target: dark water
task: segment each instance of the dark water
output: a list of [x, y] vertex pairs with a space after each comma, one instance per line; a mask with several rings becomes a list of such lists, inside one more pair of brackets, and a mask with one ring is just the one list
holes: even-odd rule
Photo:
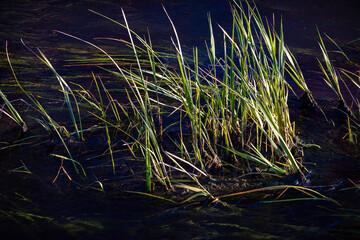
[[[58, 181], [52, 183], [59, 167], [59, 161], [49, 158], [49, 153], [58, 147], [51, 143], [30, 147], [16, 147], [0, 150], [1, 183], [0, 202], [0, 235], [10, 239], [30, 238], [37, 239], [244, 239], [360, 239], [360, 227], [359, 190], [346, 188], [353, 186], [349, 180], [359, 181], [359, 156], [352, 154], [353, 150], [340, 143], [339, 133], [323, 123], [321, 114], [315, 114], [298, 119], [304, 139], [322, 146], [322, 150], [310, 150], [306, 152], [305, 159], [311, 171], [309, 177], [312, 186], [321, 186], [318, 190], [340, 202], [341, 206], [326, 201], [302, 201], [287, 203], [262, 203], [262, 201], [276, 198], [280, 193], [267, 193], [228, 199], [229, 205], [199, 203], [179, 206], [160, 200], [122, 192], [121, 190], [144, 190], [139, 176], [126, 178], [132, 175], [124, 170], [116, 179], [104, 179], [106, 194], [95, 190], [87, 189], [68, 183], [65, 175], [61, 174]], [[55, 68], [66, 78], [85, 85], [90, 82], [90, 70], [102, 76], [104, 81], [113, 88], [119, 87], [100, 70], [85, 63], [84, 59], [99, 59], [99, 53], [90, 47], [77, 41], [53, 32], [57, 29], [96, 43], [113, 54], [125, 54], [129, 52], [123, 44], [102, 40], [93, 40], [97, 37], [127, 38], [126, 32], [118, 26], [88, 11], [92, 9], [122, 22], [121, 7], [125, 12], [131, 28], [141, 34], [151, 33], [154, 45], [163, 49], [171, 49], [170, 36], [174, 35], [162, 7], [163, 3], [177, 28], [185, 51], [191, 52], [194, 45], [199, 46], [200, 52], [204, 50], [204, 41], [208, 41], [207, 13], [211, 12], [213, 23], [218, 23], [226, 29], [231, 29], [231, 19], [228, 1], [219, 0], [131, 1], [54, 1], [1, 1], [0, 6], [1, 89], [13, 99], [19, 97], [12, 87], [14, 82], [5, 59], [5, 43], [6, 39], [18, 76], [28, 89], [39, 95], [46, 101], [57, 103], [53, 98], [57, 94], [56, 81], [49, 72], [20, 42], [21, 37], [30, 48], [39, 47], [54, 64]], [[360, 53], [350, 48], [345, 44], [360, 37], [360, 24], [359, 5], [356, 1], [258, 0], [257, 4], [264, 15], [271, 20], [273, 12], [277, 22], [282, 16], [286, 42], [297, 56], [315, 97], [329, 116], [336, 120], [336, 102], [331, 92], [313, 71], [318, 71], [315, 58], [320, 57], [316, 27], [335, 39], [355, 62], [359, 63]], [[96, 177], [102, 170], [96, 169], [97, 164], [104, 164], [103, 160], [95, 158], [98, 153], [89, 152], [77, 158], [89, 159], [88, 164]], [[1, 118], [1, 141], [8, 141], [5, 134], [14, 140], [20, 138], [8, 128], [8, 121]], [[84, 144], [89, 149], [104, 143], [104, 138], [100, 136]], [[29, 169], [32, 174], [10, 171], [22, 166], [22, 161]], [[292, 178], [278, 184], [296, 183], [296, 178]], [[218, 28], [215, 32], [217, 40], [223, 38]], [[339, 65], [343, 63], [343, 58], [338, 58]], [[131, 167], [138, 168], [135, 162]], [[122, 164], [129, 164], [125, 159]], [[294, 116], [301, 115], [295, 111]]]

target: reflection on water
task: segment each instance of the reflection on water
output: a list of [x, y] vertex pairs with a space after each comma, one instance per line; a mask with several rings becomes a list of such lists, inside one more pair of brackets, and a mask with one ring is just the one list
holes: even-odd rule
[[[188, 0], [176, 1], [148, 1], [144, 0], [138, 1], [130, 1], [126, 0], [118, 1], [59, 1], [55, 0], [47, 1], [15, 1], [1, 1], [2, 13], [0, 17], [1, 35], [2, 40], [16, 41], [21, 37], [33, 41], [37, 45], [38, 41], [42, 41], [46, 47], [51, 41], [52, 30], [57, 29], [89, 39], [98, 35], [110, 36], [114, 34], [119, 34], [119, 29], [115, 26], [91, 13], [87, 9], [93, 9], [117, 20], [122, 20], [121, 8], [123, 8], [133, 28], [138, 32], [145, 32], [148, 27], [156, 39], [162, 37], [167, 38], [170, 34], [170, 27], [161, 6], [163, 3], [180, 32], [183, 41], [187, 43], [201, 43], [208, 35], [207, 18], [206, 14], [210, 12], [214, 22], [226, 27], [230, 26], [229, 5], [226, 0], [213, 0], [207, 1], [203, 0], [193, 1]], [[351, 0], [342, 1], [340, 5], [338, 1], [310, 1], [258, 0], [257, 3], [262, 13], [270, 19], [273, 12], [278, 19], [282, 15], [289, 46], [298, 47], [308, 47], [317, 43], [316, 26], [322, 31], [343, 41], [348, 41], [358, 38], [358, 32], [360, 17], [357, 13], [359, 9], [357, 1]]]
[[[98, 239], [301, 239], [317, 239], [321, 238], [334, 239], [354, 239], [359, 237], [360, 215], [359, 209], [350, 200], [348, 206], [344, 198], [359, 198], [359, 192], [353, 189], [337, 194], [328, 193], [344, 203], [344, 208], [338, 207], [331, 203], [307, 202], [259, 204], [259, 196], [232, 200], [230, 207], [201, 205], [179, 207], [148, 198], [122, 193], [111, 193], [107, 195], [51, 184], [58, 167], [53, 167], [45, 179], [40, 179], [37, 174], [16, 176], [5, 169], [16, 169], [23, 156], [17, 156], [15, 152], [2, 152], [4, 156], [17, 160], [10, 163], [1, 162], [2, 175], [1, 179], [0, 218], [2, 236], [29, 236], [35, 239], [44, 238], [50, 234], [51, 238]], [[229, 3], [225, 0], [173, 0], [163, 1], [159, 0], [87, 1], [35, 1], [1, 1], [0, 6], [2, 12], [0, 16], [1, 64], [0, 63], [2, 89], [6, 89], [13, 81], [3, 54], [5, 46], [5, 40], [9, 40], [9, 48], [19, 77], [30, 91], [44, 94], [49, 101], [56, 90], [51, 88], [57, 83], [45, 67], [34, 60], [34, 56], [22, 46], [19, 39], [23, 38], [30, 47], [40, 47], [55, 65], [57, 70], [72, 81], [87, 82], [91, 67], [70, 67], [69, 60], [100, 59], [100, 53], [89, 47], [52, 31], [56, 29], [96, 42], [114, 54], [126, 54], [124, 45], [109, 41], [92, 40], [96, 37], [127, 38], [126, 32], [114, 24], [88, 11], [92, 9], [122, 22], [121, 8], [123, 8], [132, 29], [141, 34], [146, 34], [148, 28], [155, 45], [164, 48], [171, 48], [170, 36], [174, 35], [160, 3], [163, 3], [177, 27], [182, 43], [191, 51], [194, 44], [204, 50], [204, 41], [208, 40], [207, 12], [211, 12], [213, 23], [218, 23], [227, 29], [231, 29], [231, 17], [229, 13]], [[315, 56], [318, 54], [316, 26], [343, 44], [359, 37], [360, 18], [357, 1], [259, 0], [255, 1], [263, 14], [271, 20], [273, 12], [277, 21], [282, 17], [284, 25], [286, 42], [299, 56], [300, 62], [306, 72], [314, 69]], [[316, 79], [309, 84], [315, 95], [328, 96], [330, 90], [324, 89], [324, 84]], [[46, 152], [30, 153], [33, 162], [46, 158]], [[221, 31], [217, 28], [215, 35], [218, 39], [222, 39]], [[359, 53], [349, 51], [349, 55], [359, 59]], [[345, 181], [350, 175], [338, 176], [339, 181]], [[323, 141], [327, 133], [318, 137], [317, 143]], [[312, 180], [316, 183], [327, 184], [319, 180], [314, 176]], [[316, 159], [320, 155], [315, 152], [309, 156]], [[332, 185], [335, 176], [328, 176]], [[324, 156], [330, 158], [333, 152], [329, 152]], [[119, 87], [115, 83], [111, 83], [113, 88]], [[328, 172], [317, 173], [325, 176]], [[104, 81], [112, 81], [104, 76]], [[44, 166], [40, 171], [47, 171]], [[50, 168], [51, 162], [46, 164]]]
[[[358, 227], [360, 223], [359, 215], [360, 210], [336, 207], [332, 204], [311, 201], [287, 203], [263, 204], [256, 202], [252, 203], [249, 199], [241, 199], [227, 207], [220, 205], [199, 205], [183, 207], [172, 206], [158, 200], [129, 195], [122, 193], [110, 194], [105, 197], [98, 194], [77, 192], [75, 197], [70, 194], [65, 198], [58, 198], [56, 202], [44, 203], [42, 207], [53, 219], [45, 218], [41, 219], [34, 214], [27, 218], [33, 217], [34, 221], [16, 216], [11, 222], [2, 221], [8, 229], [1, 229], [2, 236], [11, 236], [15, 238], [24, 237], [32, 239], [127, 239], [345, 239], [358, 239], [360, 232]], [[347, 197], [355, 197], [355, 195], [347, 193]], [[252, 196], [256, 198], [262, 196]]]
[[[119, 1], [23, 1], [2, 1], [0, 6], [2, 10], [0, 18], [0, 30], [1, 52], [4, 52], [4, 41], [8, 39], [10, 52], [15, 53], [19, 56], [33, 57], [22, 45], [19, 40], [21, 38], [32, 47], [40, 47], [54, 62], [74, 58], [72, 49], [90, 49], [86, 46], [70, 38], [56, 34], [52, 30], [60, 30], [97, 43], [110, 49], [112, 54], [119, 54], [125, 47], [110, 41], [94, 41], [93, 37], [110, 37], [127, 39], [126, 32], [115, 24], [88, 11], [88, 9], [92, 9], [123, 23], [121, 8], [125, 11], [131, 28], [142, 35], [147, 34], [147, 29], [151, 33], [153, 44], [165, 47], [172, 47], [170, 39], [173, 34], [171, 27], [160, 3], [163, 3], [173, 20], [178, 30], [182, 44], [188, 47], [190, 53], [193, 46], [198, 46], [205, 59], [206, 54], [204, 41], [208, 40], [209, 33], [207, 18], [207, 12], [211, 13], [214, 24], [219, 24], [226, 29], [231, 29], [231, 19], [228, 1], [224, 0], [204, 0], [192, 1], [188, 0], [166, 1], [152, 1], [148, 0], [134, 1], [125, 0]], [[257, 3], [261, 12], [271, 21], [273, 12], [278, 23], [283, 18], [286, 43], [299, 55], [299, 59], [305, 71], [313, 70], [316, 65], [315, 57], [320, 56], [316, 26], [340, 43], [344, 44], [359, 37], [360, 18], [357, 1], [347, 0], [340, 3], [334, 0], [330, 1], [288, 1], [278, 0], [274, 1], [258, 0]], [[223, 37], [221, 32], [215, 25], [215, 37], [221, 41]], [[348, 51], [349, 57], [359, 60], [357, 52]], [[322, 88], [317, 81], [311, 88], [315, 91]], [[63, 64], [59, 64], [56, 68], [61, 68]], [[66, 67], [65, 72], [72, 71]], [[0, 67], [6, 65], [1, 62]], [[91, 53], [86, 56], [91, 58]], [[6, 59], [2, 57], [2, 62]]]

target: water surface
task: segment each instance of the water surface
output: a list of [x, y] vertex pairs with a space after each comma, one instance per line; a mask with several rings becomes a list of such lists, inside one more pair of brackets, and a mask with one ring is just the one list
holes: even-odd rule
[[[352, 185], [348, 180], [358, 181], [359, 157], [348, 153], [348, 147], [328, 138], [338, 134], [328, 126], [323, 124], [322, 116], [316, 114], [300, 118], [299, 124], [303, 129], [304, 138], [322, 146], [323, 150], [310, 150], [305, 155], [311, 171], [309, 177], [312, 186], [322, 186], [319, 190], [339, 201], [342, 206], [320, 201], [302, 201], [290, 203], [261, 203], [274, 198], [280, 193], [258, 194], [229, 199], [230, 206], [200, 202], [193, 205], [175, 205], [156, 199], [122, 192], [121, 190], [144, 190], [138, 179], [142, 177], [122, 178], [131, 174], [124, 170], [118, 178], [104, 179], [107, 194], [89, 189], [84, 189], [68, 182], [64, 173], [52, 184], [60, 163], [49, 157], [49, 153], [58, 147], [52, 143], [31, 147], [0, 150], [1, 181], [0, 208], [0, 234], [10, 239], [22, 237], [37, 239], [148, 239], [325, 239], [360, 239], [360, 210], [358, 206], [359, 191], [355, 189], [345, 190]], [[170, 39], [174, 35], [161, 3], [165, 6], [176, 26], [185, 51], [191, 53], [193, 46], [198, 46], [202, 57], [206, 58], [204, 41], [209, 41], [207, 13], [211, 13], [216, 38], [222, 40], [222, 34], [216, 23], [230, 31], [232, 21], [228, 2], [224, 0], [131, 1], [19, 1], [1, 1], [0, 31], [1, 51], [1, 89], [13, 99], [18, 98], [20, 93], [13, 90], [14, 81], [5, 59], [5, 43], [6, 39], [17, 75], [27, 89], [42, 96], [41, 100], [61, 106], [56, 80], [48, 69], [33, 56], [21, 43], [20, 38], [32, 49], [39, 47], [53, 63], [56, 69], [68, 80], [83, 84], [91, 84], [90, 70], [102, 76], [109, 88], [117, 89], [123, 87], [102, 71], [85, 60], [102, 58], [98, 51], [78, 41], [54, 32], [59, 30], [98, 44], [113, 55], [129, 55], [127, 47], [117, 42], [93, 39], [98, 37], [127, 38], [126, 30], [87, 10], [92, 9], [123, 23], [121, 11], [123, 7], [131, 28], [142, 35], [150, 32], [154, 45], [171, 53], [172, 45]], [[309, 1], [305, 0], [279, 1], [257, 0], [261, 12], [272, 22], [272, 13], [278, 24], [282, 17], [286, 42], [298, 57], [315, 97], [330, 116], [336, 116], [334, 96], [321, 80], [312, 73], [317, 70], [315, 57], [320, 57], [316, 27], [336, 40], [355, 62], [360, 59], [359, 52], [346, 47], [346, 43], [359, 38], [360, 16], [357, 1]], [[3, 135], [0, 141], [10, 141], [5, 134], [13, 140], [22, 138], [7, 128], [9, 122], [2, 119], [1, 128]], [[88, 163], [96, 176], [103, 170], [96, 168], [97, 164], [103, 164], [106, 159], [93, 158]], [[91, 150], [106, 142], [101, 135], [84, 144]], [[33, 174], [10, 171], [22, 166], [22, 160]], [[278, 182], [296, 184], [297, 177]], [[87, 152], [83, 158], [95, 157], [98, 153]], [[302, 114], [295, 110], [294, 117]], [[343, 57], [335, 60], [342, 63]]]

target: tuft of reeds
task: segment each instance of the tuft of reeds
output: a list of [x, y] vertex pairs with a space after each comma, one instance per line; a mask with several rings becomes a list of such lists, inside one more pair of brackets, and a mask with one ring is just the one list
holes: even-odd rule
[[[30, 93], [23, 88], [18, 79], [12, 66], [7, 47], [6, 44], [6, 49], [7, 59], [17, 85], [24, 94], [29, 99], [30, 103], [24, 102], [29, 106], [36, 110], [36, 112], [40, 114], [40, 117], [32, 117], [35, 121], [39, 123], [45, 129], [59, 139], [63, 145], [69, 157], [67, 158], [72, 160], [73, 165], [76, 172], [80, 177], [84, 179], [86, 178], [86, 174], [82, 167], [80, 163], [76, 162], [73, 158], [71, 152], [66, 143], [66, 139], [70, 137], [70, 134], [65, 127], [58, 124], [49, 114], [38, 100]], [[47, 63], [49, 67], [52, 67], [50, 63], [45, 61], [48, 59], [43, 55], [44, 59], [40, 58], [42, 60]], [[59, 82], [64, 80], [57, 75]], [[80, 171], [77, 165], [81, 166], [82, 171]], [[67, 100], [69, 95], [64, 93], [66, 98]], [[79, 133], [78, 129], [76, 132]], [[63, 87], [65, 85], [60, 85]], [[57, 72], [54, 69], [52, 70]], [[70, 104], [69, 108], [72, 105]], [[77, 107], [79, 107], [77, 103]], [[16, 119], [16, 117], [15, 120], [20, 121]], [[72, 108], [71, 111], [72, 114]]]
[[[230, 34], [220, 26], [224, 36], [223, 46], [224, 52], [222, 57], [217, 56], [211, 20], [209, 16], [210, 36], [210, 44], [207, 48], [210, 65], [209, 69], [200, 66], [196, 47], [191, 58], [185, 56], [175, 27], [168, 13], [164, 10], [170, 21], [175, 37], [172, 41], [174, 46], [177, 65], [170, 68], [163, 61], [165, 55], [158, 52], [152, 47], [150, 38], [146, 40], [131, 30], [123, 13], [125, 25], [93, 11], [92, 12], [106, 18], [127, 29], [130, 41], [118, 40], [127, 44], [133, 49], [137, 68], [127, 69], [121, 68], [106, 52], [93, 44], [68, 34], [64, 34], [90, 44], [106, 54], [120, 72], [112, 72], [126, 81], [131, 89], [128, 95], [133, 111], [140, 121], [141, 125], [135, 125], [140, 137], [135, 143], [142, 143], [140, 149], [145, 158], [147, 186], [149, 191], [152, 173], [165, 185], [164, 180], [168, 179], [166, 166], [170, 165], [161, 157], [164, 153], [177, 166], [169, 167], [183, 171], [207, 172], [212, 165], [222, 167], [222, 158], [244, 160], [250, 171], [257, 165], [263, 166], [265, 170], [269, 170], [279, 174], [301, 171], [301, 162], [293, 154], [296, 145], [293, 140], [295, 124], [291, 123], [287, 104], [289, 85], [285, 77], [285, 72], [289, 72], [291, 77], [305, 93], [311, 94], [298, 65], [294, 57], [285, 45], [282, 26], [279, 33], [267, 21], [265, 24], [258, 11], [247, 3], [247, 13], [243, 6], [235, 2], [233, 9], [233, 27]], [[180, 139], [172, 142], [178, 147], [181, 158], [166, 150], [158, 139], [162, 138], [164, 129], [170, 129], [173, 125], [165, 126], [158, 133], [154, 125], [154, 116], [170, 110], [172, 116], [186, 116], [191, 134], [190, 142], [186, 143], [183, 132], [184, 126], [180, 125]], [[138, 52], [147, 54], [150, 68], [142, 66]], [[187, 162], [186, 168], [179, 164], [180, 158]], [[140, 42], [141, 46], [134, 43], [133, 36]], [[250, 166], [249, 162], [255, 162], [254, 167]], [[182, 117], [178, 122], [186, 120]], [[190, 144], [191, 148], [185, 147]]]
[[[347, 115], [347, 133], [343, 138], [347, 138], [349, 143], [353, 144], [357, 144], [357, 139], [360, 132], [360, 104], [359, 100], [354, 97], [348, 87], [343, 77], [346, 77], [355, 87], [355, 88], [360, 90], [360, 86], [359, 75], [345, 69], [340, 69], [335, 67], [331, 61], [323, 40], [319, 31], [318, 32], [319, 37], [320, 41], [319, 44], [323, 57], [324, 65], [318, 58], [319, 65], [321, 69], [324, 76], [324, 81], [336, 95], [338, 99], [338, 109]], [[344, 83], [343, 84], [350, 94], [352, 98], [352, 102], [351, 105], [348, 105], [345, 100], [341, 91], [340, 83]], [[336, 46], [338, 50], [337, 52], [344, 56], [348, 61], [349, 59], [343, 51], [333, 39], [326, 35], [327, 38]], [[355, 110], [354, 112], [349, 106], [353, 106]]]
[[[322, 38], [318, 30], [318, 33], [320, 41], [319, 45], [322, 53], [325, 64], [325, 67], [320, 60], [318, 60], [319, 64], [320, 67], [325, 77], [324, 80], [326, 83], [337, 96], [338, 97], [339, 105], [339, 109], [344, 110], [349, 113], [350, 113], [350, 111], [344, 99], [340, 89], [340, 81], [343, 81], [340, 76], [336, 69], [331, 62], [329, 56]], [[346, 56], [334, 41], [333, 42], [339, 49], [341, 53], [345, 56]], [[332, 39], [328, 37], [331, 41], [332, 41]]]
[[[173, 54], [166, 54], [158, 51], [153, 47], [150, 36], [142, 37], [130, 29], [124, 12], [122, 10], [123, 24], [96, 12], [92, 12], [117, 24], [127, 31], [129, 40], [111, 39], [128, 45], [133, 53], [132, 65], [122, 65], [107, 52], [93, 43], [60, 31], [56, 32], [80, 41], [93, 47], [106, 56], [116, 69], [105, 69], [127, 85], [124, 91], [129, 101], [126, 108], [110, 94], [104, 83], [92, 73], [92, 78], [96, 88], [94, 94], [77, 83], [78, 90], [71, 89], [69, 84], [61, 77], [47, 58], [39, 49], [37, 54], [31, 50], [55, 75], [64, 98], [70, 118], [73, 133], [57, 123], [34, 96], [21, 86], [8, 60], [18, 86], [28, 98], [32, 107], [41, 115], [35, 120], [60, 139], [68, 156], [57, 154], [51, 155], [62, 160], [59, 170], [63, 170], [72, 181], [62, 165], [65, 160], [71, 162], [79, 176], [86, 178], [86, 173], [80, 162], [74, 159], [66, 141], [71, 135], [75, 135], [79, 141], [84, 139], [84, 132], [90, 130], [82, 128], [82, 118], [81, 103], [91, 109], [90, 115], [96, 119], [96, 128], [105, 130], [107, 150], [111, 159], [113, 175], [116, 174], [116, 160], [113, 153], [114, 143], [111, 132], [119, 132], [128, 138], [126, 144], [135, 157], [143, 159], [146, 188], [148, 192], [153, 191], [157, 182], [169, 190], [178, 187], [194, 192], [194, 197], [203, 196], [216, 200], [203, 184], [202, 179], [211, 179], [211, 173], [233, 166], [243, 172], [270, 172], [277, 175], [283, 175], [306, 171], [302, 164], [301, 156], [295, 155], [299, 147], [295, 141], [295, 124], [290, 118], [288, 103], [289, 91], [293, 90], [289, 81], [294, 82], [304, 93], [309, 105], [316, 106], [298, 63], [286, 45], [281, 22], [279, 31], [275, 31], [275, 24], [263, 19], [256, 7], [248, 3], [234, 1], [232, 8], [233, 25], [230, 30], [217, 26], [222, 33], [223, 41], [215, 42], [214, 27], [209, 14], [210, 40], [207, 44], [208, 66], [200, 64], [198, 49], [194, 47], [192, 53], [188, 53], [183, 50], [176, 28], [165, 8], [163, 8], [173, 30]], [[320, 64], [328, 84], [338, 95], [339, 99], [345, 103], [340, 91], [338, 76], [329, 59], [322, 39], [320, 45], [325, 58], [325, 65]], [[21, 127], [25, 124], [11, 104], [0, 91], [8, 109], [8, 113]], [[345, 71], [342, 73], [358, 85], [355, 76]], [[179, 183], [184, 178], [198, 186]], [[348, 119], [350, 138], [354, 141], [354, 135]], [[124, 122], [128, 123], [126, 129], [122, 126]], [[310, 196], [317, 199], [324, 196]]]
[[[27, 48], [51, 70], [55, 75], [61, 88], [61, 92], [62, 92], [64, 96], [64, 100], [68, 108], [68, 111], [70, 115], [71, 120], [75, 129], [76, 137], [77, 135], [78, 140], [84, 140], [82, 128], [81, 117], [78, 100], [77, 99], [74, 93], [70, 87], [57, 71], [55, 69], [47, 58], [40, 49], [37, 49], [40, 55], [37, 54], [29, 48], [24, 44]], [[74, 113], [73, 106], [74, 105], [75, 106], [77, 113], [78, 120], [77, 121]], [[71, 102], [70, 96], [73, 100], [74, 104], [72, 106], [72, 100]]]

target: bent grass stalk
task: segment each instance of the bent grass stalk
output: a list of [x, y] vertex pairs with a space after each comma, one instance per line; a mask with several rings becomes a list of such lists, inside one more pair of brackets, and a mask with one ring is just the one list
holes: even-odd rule
[[[318, 192], [310, 188], [298, 186], [288, 185], [280, 185], [278, 186], [265, 187], [261, 188], [248, 190], [230, 194], [222, 195], [215, 198], [218, 199], [224, 199], [228, 198], [256, 192], [269, 191], [279, 190], [283, 190], [287, 191], [289, 189], [294, 189], [303, 193], [309, 196], [309, 198], [305, 198], [287, 199], [281, 200], [265, 201], [265, 203], [271, 203], [288, 201], [309, 200], [323, 200], [332, 202], [341, 207], [340, 203], [333, 199], [329, 198]], [[282, 194], [283, 196], [283, 191], [279, 196], [278, 199]]]
[[[4, 93], [0, 90], [0, 97], [3, 99], [4, 103], [1, 109], [0, 108], [0, 113], [2, 113], [3, 113], [11, 119], [22, 128], [23, 132], [26, 132], [27, 130], [27, 126], [25, 122], [22, 118], [18, 112], [12, 104], [8, 99]], [[5, 111], [4, 109], [5, 105], [7, 107], [9, 112]], [[0, 118], [1, 118], [1, 114], [0, 114]]]

